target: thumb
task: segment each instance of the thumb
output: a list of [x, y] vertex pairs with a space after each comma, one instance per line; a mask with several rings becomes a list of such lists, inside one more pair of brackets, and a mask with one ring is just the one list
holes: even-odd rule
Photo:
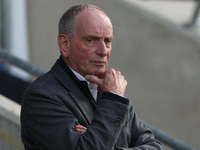
[[85, 79], [92, 83], [99, 85], [101, 81], [102, 80], [97, 77], [93, 75], [87, 75], [86, 74]]

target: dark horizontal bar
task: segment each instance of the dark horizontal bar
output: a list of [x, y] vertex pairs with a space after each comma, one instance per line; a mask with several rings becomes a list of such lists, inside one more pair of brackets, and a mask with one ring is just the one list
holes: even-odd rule
[[36, 77], [41, 75], [45, 73], [45, 71], [35, 66], [30, 63], [24, 61], [10, 54], [6, 51], [0, 48], [0, 58], [5, 61], [25, 71], [34, 76], [36, 76]]

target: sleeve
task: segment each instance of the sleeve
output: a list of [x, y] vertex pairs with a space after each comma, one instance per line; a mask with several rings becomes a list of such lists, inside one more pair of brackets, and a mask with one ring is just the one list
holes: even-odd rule
[[[22, 140], [25, 146], [25, 149], [41, 149], [56, 150], [54, 149], [63, 150], [68, 150], [66, 149], [75, 150], [113, 150], [116, 142], [120, 133], [122, 127], [125, 121], [125, 117], [128, 113], [128, 109], [127, 105], [111, 100], [107, 97], [102, 97], [95, 112], [94, 117], [91, 123], [87, 128], [87, 132], [83, 134], [75, 131], [75, 126], [78, 122], [77, 116], [73, 110], [73, 105], [63, 103], [62, 98], [57, 96], [53, 94], [49, 91], [42, 89], [38, 89], [33, 91], [25, 97], [26, 101], [24, 103], [22, 107], [21, 115], [22, 133]], [[69, 100], [71, 98], [68, 96]]]
[[131, 104], [129, 106], [129, 112], [127, 115], [127, 120], [125, 124], [126, 124], [125, 130], [127, 130], [129, 131], [127, 135], [126, 136], [131, 138], [127, 139], [129, 141], [130, 139], [130, 146], [126, 147], [120, 146], [115, 148], [115, 150], [162, 150], [162, 144], [158, 141], [155, 139], [154, 135], [150, 129], [146, 127], [144, 123], [143, 123], [139, 120], [138, 119], [136, 114]]
[[[155, 139], [153, 134], [151, 130], [145, 126], [146, 125], [139, 121], [131, 103], [130, 102], [127, 98], [121, 96], [114, 93], [108, 92], [104, 92], [102, 96], [101, 95], [101, 99], [106, 99], [114, 102], [123, 104], [123, 105], [127, 106], [128, 110], [128, 114], [127, 112], [126, 115], [118, 115], [118, 119], [115, 122], [115, 126], [119, 125], [122, 126], [118, 129], [120, 129], [118, 136], [117, 134], [117, 142], [116, 140], [115, 146], [119, 145], [118, 144], [118, 139], [120, 139], [122, 134], [126, 133], [123, 130], [130, 131], [127, 135], [122, 136], [121, 142], [122, 143], [124, 144], [124, 147], [119, 147], [114, 149], [117, 150], [162, 150], [162, 146], [160, 142]], [[124, 118], [125, 119], [124, 124], [120, 124], [120, 118]], [[115, 110], [114, 106], [109, 109]], [[124, 143], [129, 143], [131, 144], [127, 145]], [[110, 131], [111, 130], [106, 131], [109, 133]], [[129, 138], [124, 138], [126, 137], [131, 137]], [[119, 112], [121, 111], [119, 110], [118, 110]], [[107, 107], [102, 107], [105, 108]], [[129, 148], [124, 148], [127, 147]]]

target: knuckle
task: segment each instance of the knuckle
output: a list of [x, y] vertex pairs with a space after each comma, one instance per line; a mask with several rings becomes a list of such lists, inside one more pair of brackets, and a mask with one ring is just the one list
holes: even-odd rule
[[114, 72], [113, 73], [116, 71], [112, 68], [111, 67], [110, 72]]

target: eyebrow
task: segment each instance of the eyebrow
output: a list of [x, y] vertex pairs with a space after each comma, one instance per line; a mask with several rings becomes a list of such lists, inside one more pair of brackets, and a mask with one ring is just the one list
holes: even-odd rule
[[[86, 36], [85, 37], [85, 38], [89, 38], [87, 37], [100, 39], [103, 37], [101, 36], [99, 36], [94, 34], [90, 34]], [[113, 40], [114, 36], [113, 38], [113, 35], [109, 36], [104, 37], [111, 40]]]
[[113, 35], [111, 36], [106, 37], [111, 40], [113, 40], [114, 36], [113, 38]]

